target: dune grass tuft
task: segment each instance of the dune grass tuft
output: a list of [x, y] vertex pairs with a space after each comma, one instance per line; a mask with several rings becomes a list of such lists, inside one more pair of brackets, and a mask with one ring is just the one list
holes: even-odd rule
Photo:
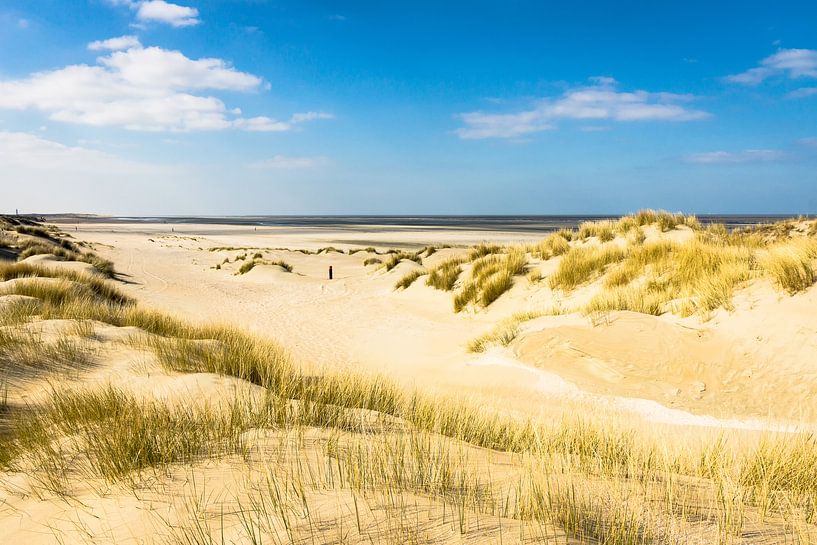
[[556, 272], [550, 276], [550, 286], [554, 289], [563, 289], [567, 291], [571, 290], [601, 274], [606, 267], [621, 260], [625, 255], [623, 250], [616, 246], [588, 246], [573, 248], [563, 256]]
[[571, 246], [569, 241], [573, 239], [573, 231], [568, 231], [564, 233], [560, 231], [551, 234], [538, 244], [534, 245], [531, 249], [531, 253], [535, 256], [541, 259], [546, 260], [563, 254], [570, 250]]
[[817, 241], [804, 238], [793, 242], [779, 243], [769, 248], [766, 254], [761, 257], [760, 262], [761, 267], [770, 275], [780, 287], [792, 294], [807, 289], [813, 285], [817, 276], [817, 270], [815, 270], [815, 261], [817, 257]]
[[513, 277], [525, 273], [527, 266], [527, 258], [524, 247], [510, 247], [505, 254], [487, 254], [473, 261], [468, 279], [464, 283], [462, 288], [454, 299], [454, 306], [455, 312], [459, 312], [472, 303], [477, 303], [483, 307], [487, 307], [513, 286]]
[[481, 353], [493, 345], [508, 346], [517, 336], [519, 332], [519, 326], [523, 323], [544, 316], [556, 316], [564, 313], [563, 309], [559, 307], [554, 307], [547, 310], [518, 312], [500, 322], [490, 331], [476, 338], [469, 342], [467, 347], [470, 353]]
[[61, 279], [85, 286], [84, 290], [90, 291], [95, 296], [116, 303], [123, 303], [132, 302], [132, 299], [124, 294], [110, 282], [94, 276], [69, 270], [22, 263], [8, 263], [0, 262], [0, 281], [22, 278], [48, 278]]
[[395, 290], [404, 289], [409, 287], [420, 277], [428, 274], [428, 271], [424, 269], [416, 269], [409, 272], [400, 279], [395, 285]]
[[293, 266], [282, 260], [271, 260], [259, 259], [255, 257], [251, 260], [243, 263], [236, 273], [238, 275], [244, 275], [258, 265], [280, 266], [285, 272], [293, 272]]
[[585, 222], [580, 225], [577, 237], [582, 240], [592, 237], [596, 237], [602, 242], [606, 242], [615, 238], [616, 223], [610, 220], [603, 220], [601, 221], [597, 221]]
[[452, 291], [462, 271], [461, 265], [465, 259], [461, 257], [453, 257], [441, 263], [434, 267], [429, 271], [429, 275], [426, 284], [439, 290], [448, 291]]
[[495, 244], [481, 243], [480, 244], [472, 248], [469, 253], [469, 260], [472, 261], [484, 257], [488, 255], [501, 253], [504, 249], [500, 246]]
[[382, 268], [387, 271], [391, 271], [395, 267], [404, 260], [410, 260], [422, 265], [422, 259], [418, 253], [399, 252], [394, 254], [393, 254], [382, 264]]

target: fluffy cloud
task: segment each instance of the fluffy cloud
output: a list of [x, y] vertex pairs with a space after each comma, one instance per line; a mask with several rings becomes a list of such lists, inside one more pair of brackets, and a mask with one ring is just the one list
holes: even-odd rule
[[136, 36], [129, 35], [125, 36], [117, 37], [104, 40], [99, 40], [89, 43], [87, 47], [92, 51], [101, 51], [105, 50], [114, 51], [136, 48], [140, 48], [141, 44]]
[[[144, 131], [185, 131], [235, 128], [257, 131], [289, 130], [294, 122], [278, 122], [266, 117], [242, 118], [238, 109], [227, 107], [219, 98], [199, 94], [206, 90], [253, 92], [261, 86], [262, 80], [254, 75], [236, 70], [224, 61], [217, 58], [191, 59], [179, 52], [153, 47], [143, 48], [139, 46], [98, 58], [96, 65], [71, 65], [58, 70], [36, 73], [24, 79], [0, 81], [0, 109], [35, 109], [46, 113], [51, 120], [102, 127], [116, 127]], [[117, 39], [100, 42], [99, 48], [118, 46]]]
[[725, 79], [730, 82], [748, 85], [756, 85], [771, 77], [782, 76], [792, 79], [805, 78], [817, 78], [817, 50], [805, 49], [782, 49], [760, 61], [759, 65], [744, 72], [726, 77]]
[[163, 0], [106, 0], [108, 4], [117, 7], [123, 6], [129, 8], [135, 12], [137, 20], [145, 23], [154, 22], [168, 24], [177, 28], [197, 25], [201, 22], [198, 18], [199, 13], [197, 9], [167, 2]]
[[699, 164], [737, 164], [763, 162], [777, 161], [785, 158], [785, 154], [782, 150], [766, 149], [751, 149], [736, 152], [718, 151], [706, 152], [691, 154], [684, 157], [685, 162]]
[[250, 168], [259, 169], [283, 169], [287, 170], [304, 169], [308, 169], [327, 165], [330, 161], [325, 157], [296, 157], [280, 155], [276, 155], [271, 158], [255, 162], [248, 165]]
[[481, 112], [472, 112], [458, 115], [465, 125], [454, 132], [462, 139], [515, 138], [532, 133], [555, 128], [555, 122], [560, 119], [603, 121], [607, 120], [627, 122], [634, 121], [686, 121], [702, 119], [710, 116], [706, 112], [688, 108], [682, 104], [691, 101], [690, 96], [667, 93], [654, 93], [640, 90], [631, 92], [619, 91], [617, 82], [611, 78], [593, 78], [593, 85], [570, 89], [557, 98], [547, 98], [537, 101], [530, 110], [503, 114], [492, 114]]
[[185, 27], [199, 24], [198, 13], [198, 9], [165, 2], [164, 0], [149, 0], [137, 4], [136, 11], [137, 19], [144, 22], [158, 22], [168, 24], [174, 27]]

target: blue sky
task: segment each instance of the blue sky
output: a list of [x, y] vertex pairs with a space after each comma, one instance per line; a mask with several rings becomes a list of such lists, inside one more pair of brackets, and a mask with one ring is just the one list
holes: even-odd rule
[[492, 214], [623, 213], [646, 207], [702, 213], [817, 213], [817, 3], [805, 2], [683, 2], [670, 7], [657, 2], [312, 2], [165, 0], [4, 0], [0, 5], [0, 209], [36, 212], [90, 212], [120, 214]]

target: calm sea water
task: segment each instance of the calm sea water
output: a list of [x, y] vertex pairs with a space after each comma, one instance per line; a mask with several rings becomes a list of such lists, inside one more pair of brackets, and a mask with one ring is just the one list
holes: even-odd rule
[[[193, 224], [304, 227], [345, 228], [352, 229], [365, 227], [386, 226], [392, 228], [435, 228], [494, 231], [549, 232], [565, 227], [574, 228], [584, 221], [616, 219], [621, 216], [601, 215], [540, 215], [506, 216], [487, 215], [473, 216], [422, 216], [397, 215], [377, 216], [372, 215], [276, 216], [170, 216], [118, 217], [53, 215], [45, 217], [51, 221], [83, 223], [95, 223], [99, 222]], [[698, 215], [698, 219], [703, 223], [722, 223], [731, 229], [778, 221], [792, 216], [784, 215]]]

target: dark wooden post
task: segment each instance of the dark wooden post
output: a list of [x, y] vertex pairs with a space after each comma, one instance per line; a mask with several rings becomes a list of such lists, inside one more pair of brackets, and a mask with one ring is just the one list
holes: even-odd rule
[[333, 278], [333, 268], [330, 264], [329, 269], [329, 279], [332, 280]]

